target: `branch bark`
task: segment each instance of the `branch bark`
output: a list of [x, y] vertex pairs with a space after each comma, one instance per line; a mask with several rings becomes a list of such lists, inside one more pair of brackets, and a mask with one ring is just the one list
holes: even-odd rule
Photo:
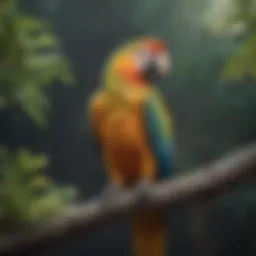
[[[116, 196], [111, 204], [103, 206], [100, 200], [96, 198], [74, 207], [68, 212], [57, 218], [41, 225], [33, 229], [22, 232], [6, 238], [0, 242], [0, 255], [15, 255], [26, 254], [39, 251], [58, 243], [74, 237], [80, 234], [84, 236], [89, 234], [95, 228], [110, 221], [114, 221], [117, 217], [121, 217], [129, 214], [134, 211], [143, 210], [143, 206], [140, 203], [139, 196], [135, 190], [127, 190]], [[153, 185], [148, 195], [150, 200], [148, 207], [152, 208], [157, 207], [163, 207], [168, 204], [173, 206], [179, 204], [197, 200], [206, 200], [224, 193], [238, 185], [251, 179], [256, 173], [256, 143], [245, 148], [229, 154], [223, 158], [211, 164], [202, 167], [183, 176], [174, 178], [172, 180], [166, 181]]]

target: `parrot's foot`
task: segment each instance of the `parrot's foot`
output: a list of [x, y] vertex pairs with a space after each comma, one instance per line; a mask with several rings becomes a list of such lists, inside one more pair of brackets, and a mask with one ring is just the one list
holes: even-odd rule
[[148, 180], [144, 180], [140, 182], [139, 181], [139, 185], [138, 183], [136, 190], [138, 191], [139, 198], [139, 202], [138, 203], [143, 206], [146, 207], [148, 206], [149, 202], [149, 195], [151, 188], [152, 183]]
[[102, 205], [105, 206], [112, 203], [110, 202], [113, 202], [113, 199], [120, 193], [121, 189], [118, 185], [114, 184], [111, 184], [107, 186], [104, 190], [101, 196]]

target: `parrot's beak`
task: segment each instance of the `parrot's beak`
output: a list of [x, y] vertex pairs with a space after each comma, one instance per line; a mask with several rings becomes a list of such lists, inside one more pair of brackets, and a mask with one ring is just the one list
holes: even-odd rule
[[172, 63], [172, 59], [170, 54], [165, 52], [166, 53], [163, 53], [157, 56], [156, 63], [157, 68], [160, 75], [164, 76], [168, 74], [170, 72]]
[[144, 78], [151, 83], [157, 83], [158, 80], [165, 76], [170, 72], [171, 68], [171, 58], [169, 54], [165, 53], [161, 53], [155, 57], [143, 71]]

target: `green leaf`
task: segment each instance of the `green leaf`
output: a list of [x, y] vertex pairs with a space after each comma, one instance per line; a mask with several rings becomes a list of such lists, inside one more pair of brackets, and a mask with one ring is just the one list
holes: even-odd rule
[[62, 199], [60, 195], [54, 191], [53, 191], [43, 196], [34, 201], [34, 203], [30, 205], [30, 211], [29, 209], [30, 214], [30, 218], [34, 220], [46, 219], [51, 218], [58, 214], [62, 212], [65, 208], [62, 202]]
[[246, 40], [244, 44], [241, 45], [237, 51], [229, 60], [223, 70], [221, 76], [224, 80], [238, 80], [243, 78], [247, 75], [253, 75], [253, 77], [256, 73], [256, 63], [255, 59], [256, 53], [256, 34], [254, 34]]
[[32, 190], [43, 189], [53, 187], [54, 185], [51, 179], [45, 176], [41, 175], [39, 176], [37, 176], [31, 179], [28, 185]]
[[19, 99], [22, 110], [37, 124], [42, 128], [46, 127], [47, 121], [46, 114], [49, 110], [49, 103], [47, 99], [43, 93], [41, 92], [41, 88], [37, 87], [33, 82], [34, 81], [28, 81], [20, 88], [19, 93]]
[[33, 172], [43, 168], [47, 165], [47, 158], [43, 155], [39, 155], [33, 156], [30, 151], [23, 149], [24, 150], [20, 150], [17, 155], [17, 163], [22, 170], [24, 170], [29, 173], [29, 172]]

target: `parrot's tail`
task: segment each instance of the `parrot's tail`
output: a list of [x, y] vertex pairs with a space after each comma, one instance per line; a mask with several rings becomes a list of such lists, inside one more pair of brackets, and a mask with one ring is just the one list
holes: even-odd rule
[[132, 218], [132, 228], [133, 250], [136, 256], [167, 256], [166, 239], [166, 229], [164, 217], [163, 210], [154, 210], [152, 211], [135, 213]]

